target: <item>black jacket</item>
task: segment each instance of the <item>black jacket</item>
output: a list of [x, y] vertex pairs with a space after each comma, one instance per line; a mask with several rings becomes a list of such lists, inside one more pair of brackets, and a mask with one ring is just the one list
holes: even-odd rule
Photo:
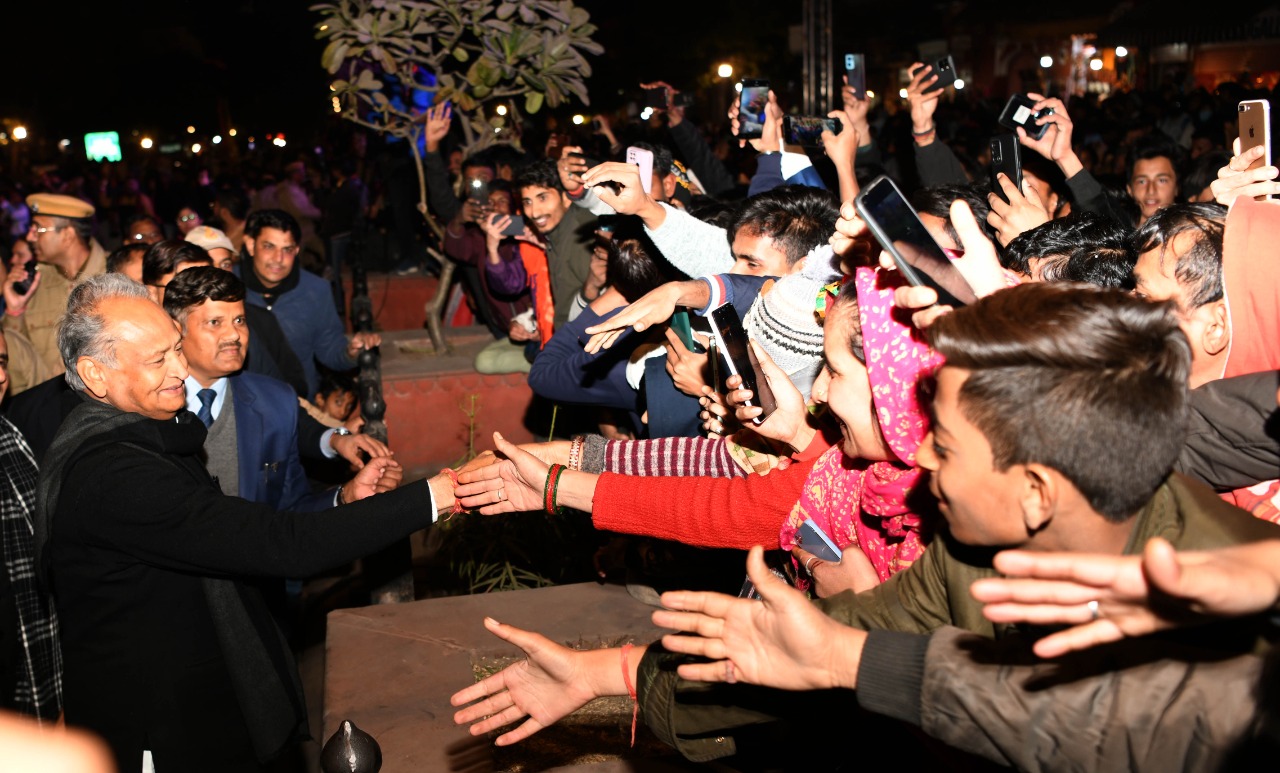
[[352, 560], [432, 523], [429, 491], [423, 482], [362, 502], [315, 513], [287, 513], [220, 494], [199, 458], [206, 429], [187, 411], [176, 421], [141, 420], [93, 439], [66, 465], [49, 529], [48, 566], [63, 633], [65, 707], [67, 724], [88, 728], [108, 740], [120, 770], [138, 770], [143, 749], [151, 750], [158, 770], [205, 771], [256, 770], [258, 764], [225, 651], [204, 579], [227, 578], [240, 597], [248, 643], [273, 666], [263, 678], [285, 681], [285, 693], [295, 692], [296, 674], [289, 653], [256, 591], [240, 580], [257, 576], [300, 577]]

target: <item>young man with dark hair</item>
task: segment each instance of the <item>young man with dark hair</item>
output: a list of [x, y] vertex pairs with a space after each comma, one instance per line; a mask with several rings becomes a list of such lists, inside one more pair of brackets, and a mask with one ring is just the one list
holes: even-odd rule
[[589, 279], [596, 217], [583, 208], [573, 206], [562, 186], [555, 162], [544, 160], [530, 165], [519, 173], [513, 185], [526, 221], [545, 243], [557, 328], [568, 322], [575, 298], [583, 291]]
[[[789, 691], [852, 689], [865, 708], [917, 722], [927, 637], [903, 637], [954, 626], [988, 638], [1015, 641], [1020, 630], [988, 621], [968, 590], [974, 580], [994, 576], [994, 547], [1104, 554], [1135, 554], [1154, 536], [1163, 536], [1181, 548], [1205, 549], [1276, 538], [1280, 527], [1255, 518], [1171, 472], [1184, 440], [1190, 351], [1171, 309], [1121, 293], [1035, 282], [995, 293], [934, 323], [929, 335], [947, 363], [938, 373], [933, 430], [919, 448], [917, 463], [932, 471], [930, 486], [948, 526], [913, 565], [868, 592], [843, 593], [810, 605], [802, 594], [769, 577], [757, 546], [748, 565], [766, 602], [706, 593], [667, 593], [656, 616], [655, 624], [700, 636], [669, 636], [640, 654], [606, 650], [576, 655], [543, 639], [495, 622], [490, 629], [526, 648], [531, 657], [520, 669], [567, 674], [540, 685], [503, 674], [455, 696], [455, 702], [493, 696], [458, 716], [459, 721], [498, 713], [480, 731], [537, 711], [536, 721], [514, 734], [517, 739], [575, 709], [574, 702], [635, 687], [647, 725], [689, 758], [704, 761], [744, 751], [779, 716], [811, 724], [828, 720], [849, 729], [852, 692], [806, 693], [762, 690], [757, 684]], [[1098, 763], [1095, 735], [1080, 735], [1081, 726], [1106, 722], [1107, 734], [1128, 732], [1127, 717], [1092, 714], [1090, 697], [1112, 684], [1105, 670], [1061, 674], [1058, 681], [1078, 679], [1077, 699], [1036, 718], [1036, 733], [1055, 739], [1025, 754], [1041, 763], [1074, 758]], [[1266, 621], [1254, 621], [1228, 636], [1219, 631], [1177, 640], [1206, 652], [1234, 655], [1266, 648]], [[1023, 739], [1020, 728], [1033, 718], [1011, 699], [972, 717], [984, 732], [1012, 747]], [[1178, 701], [1177, 690], [1160, 690], [1152, 700]], [[1159, 715], [1161, 705], [1144, 705], [1141, 710]], [[1167, 749], [1142, 749], [1141, 754], [1165, 754]], [[1187, 731], [1182, 743], [1200, 743]]]
[[1137, 294], [1152, 301], [1173, 301], [1184, 332], [1191, 343], [1193, 355], [1190, 382], [1193, 388], [1222, 376], [1230, 346], [1231, 335], [1230, 320], [1223, 291], [1222, 263], [1226, 210], [1218, 204], [1204, 204], [1175, 204], [1159, 211], [1145, 221], [1133, 237], [1133, 250], [1137, 256], [1134, 272]]
[[1050, 221], [1017, 236], [1006, 246], [1001, 256], [1002, 266], [1033, 281], [1085, 281], [1102, 286], [1126, 290], [1133, 289], [1132, 267], [1135, 260], [1131, 244], [1132, 232], [1109, 218], [1087, 211], [1081, 211]]
[[163, 226], [158, 219], [150, 215], [138, 214], [128, 221], [123, 236], [123, 241], [127, 243], [132, 242], [153, 245], [165, 239]]
[[1137, 203], [1141, 210], [1140, 225], [1161, 209], [1175, 202], [1179, 191], [1179, 169], [1183, 155], [1181, 148], [1168, 141], [1153, 139], [1146, 139], [1134, 145], [1129, 152], [1127, 167], [1128, 192]]
[[139, 283], [143, 283], [143, 257], [150, 247], [144, 243], [127, 243], [118, 248], [108, 255], [106, 263], [106, 273], [121, 273]]
[[194, 244], [177, 240], [165, 240], [157, 243], [148, 248], [143, 257], [142, 274], [142, 283], [147, 286], [152, 297], [158, 304], [163, 302], [166, 287], [178, 273], [195, 266], [212, 266], [213, 261], [205, 250]]
[[250, 207], [250, 200], [244, 191], [238, 188], [226, 188], [217, 192], [212, 209], [214, 215], [221, 225], [221, 229], [231, 241], [236, 251], [240, 250], [243, 244], [245, 227]]
[[356, 332], [348, 342], [329, 287], [324, 280], [302, 269], [298, 262], [300, 228], [292, 216], [280, 210], [259, 210], [251, 214], [246, 225], [244, 248], [249, 258], [237, 265], [237, 272], [246, 285], [246, 302], [265, 308], [276, 317], [291, 347], [301, 362], [306, 378], [306, 395], [314, 394], [319, 382], [318, 362], [332, 369], [342, 371], [355, 367], [355, 358], [362, 349], [378, 346], [381, 338], [376, 334]]

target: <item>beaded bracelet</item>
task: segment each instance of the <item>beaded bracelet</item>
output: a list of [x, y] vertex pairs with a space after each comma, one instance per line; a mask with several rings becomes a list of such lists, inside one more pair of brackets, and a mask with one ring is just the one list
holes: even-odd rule
[[568, 469], [576, 471], [581, 470], [581, 455], [585, 439], [582, 435], [578, 435], [573, 438], [568, 457]]
[[560, 478], [567, 467], [561, 464], [552, 464], [549, 469], [544, 489], [544, 509], [549, 514], [558, 515], [563, 514], [564, 507], [558, 505], [556, 500]]

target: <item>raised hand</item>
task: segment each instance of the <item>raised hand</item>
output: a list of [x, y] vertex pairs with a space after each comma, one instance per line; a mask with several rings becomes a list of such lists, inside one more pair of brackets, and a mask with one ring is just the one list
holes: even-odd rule
[[330, 446], [334, 452], [350, 463], [357, 469], [361, 469], [365, 463], [361, 453], [367, 454], [369, 458], [374, 458], [393, 455], [387, 445], [370, 436], [356, 432], [345, 435], [334, 434], [330, 436]]
[[[619, 162], [606, 162], [592, 168], [581, 175], [581, 179], [586, 187], [595, 189], [601, 201], [613, 208], [618, 214], [638, 215], [652, 228], [657, 226], [649, 220], [655, 215], [654, 208], [665, 217], [665, 213], [652, 197], [644, 192], [639, 175], [638, 166]], [[661, 218], [656, 223], [661, 224]]]
[[991, 209], [986, 221], [997, 231], [997, 238], [1002, 246], [1006, 246], [1020, 234], [1033, 229], [1050, 221], [1051, 216], [1034, 187], [1024, 181], [1021, 191], [1003, 172], [996, 176], [1005, 198], [993, 192], [987, 195]]
[[[980, 228], [971, 210], [963, 200], [956, 200], [951, 205], [950, 218], [959, 238], [964, 255], [952, 261], [978, 297], [983, 297], [1007, 286], [1004, 273], [993, 245]], [[953, 310], [947, 305], [937, 305], [937, 294], [931, 287], [903, 286], [894, 290], [894, 305], [900, 308], [913, 310], [912, 321], [917, 328], [926, 329], [942, 315]], [[880, 259], [882, 267], [893, 268], [893, 263], [886, 253], [882, 253]]]
[[689, 350], [676, 332], [669, 327], [665, 332], [667, 342], [666, 369], [677, 389], [687, 395], [696, 397], [702, 395], [702, 389], [706, 384], [706, 372], [709, 354], [705, 352], [699, 354]]
[[448, 135], [451, 123], [451, 102], [446, 102], [427, 109], [421, 118], [424, 124], [425, 145], [428, 152], [438, 152], [440, 142]]
[[[16, 315], [23, 313], [28, 302], [38, 289], [42, 279], [42, 274], [38, 271], [34, 271], [34, 276], [28, 271], [24, 262], [15, 261], [3, 282], [2, 291], [6, 307], [9, 313]], [[32, 282], [25, 293], [18, 293], [15, 287], [16, 284], [25, 280], [30, 277]]]
[[1073, 124], [1064, 104], [1058, 98], [1047, 98], [1035, 93], [1027, 93], [1028, 98], [1035, 101], [1033, 111], [1039, 112], [1047, 108], [1053, 108], [1053, 114], [1037, 119], [1035, 124], [1048, 127], [1044, 135], [1039, 139], [1032, 139], [1023, 128], [1017, 127], [1016, 132], [1022, 145], [1035, 151], [1056, 163], [1068, 179], [1084, 168], [1073, 149], [1071, 141], [1073, 128]]
[[567, 193], [574, 194], [583, 187], [582, 174], [587, 171], [588, 167], [582, 156], [582, 148], [578, 146], [567, 146], [561, 149], [561, 155], [557, 163], [557, 169], [562, 185]]
[[1277, 571], [1280, 543], [1274, 540], [1213, 550], [1179, 553], [1164, 539], [1152, 538], [1140, 557], [1010, 551], [996, 555], [995, 566], [1006, 577], [978, 580], [970, 590], [975, 599], [987, 603], [983, 615], [995, 622], [1025, 622], [1038, 625], [1074, 625], [1037, 641], [1034, 651], [1042, 657], [1054, 657], [1128, 637], [1135, 637], [1178, 626], [1204, 622], [1211, 616], [1242, 616], [1272, 609], [1280, 598], [1280, 575]]
[[503, 746], [516, 743], [564, 718], [598, 696], [596, 686], [600, 680], [592, 671], [611, 666], [616, 669], [620, 656], [617, 649], [586, 652], [578, 652], [557, 644], [543, 636], [486, 618], [483, 624], [492, 634], [523, 649], [527, 658], [453, 695], [450, 700], [452, 706], [471, 705], [455, 713], [454, 720], [457, 725], [472, 723], [469, 732], [478, 735], [528, 717], [520, 726], [496, 738], [496, 745]]
[[728, 404], [739, 421], [764, 437], [781, 442], [798, 451], [807, 447], [815, 432], [808, 422], [808, 414], [803, 396], [791, 381], [789, 376], [778, 367], [759, 343], [752, 339], [749, 344], [752, 348], [764, 377], [775, 398], [776, 407], [773, 413], [759, 425], [750, 424], [751, 420], [763, 414], [763, 408], [758, 405], [748, 406], [743, 404], [756, 396], [751, 391], [742, 387], [742, 378], [736, 375], [729, 377], [725, 385], [731, 390], [725, 395]]
[[[924, 93], [938, 78], [937, 74], [919, 62], [911, 64], [909, 71], [915, 73], [907, 88], [913, 132], [918, 136], [925, 134], [935, 128], [933, 118], [943, 90], [941, 89], [928, 93]], [[920, 143], [928, 145], [932, 138], [927, 142]]]
[[1209, 185], [1217, 203], [1228, 206], [1239, 196], [1253, 197], [1280, 194], [1280, 182], [1275, 181], [1280, 171], [1275, 165], [1261, 166], [1255, 169], [1248, 168], [1254, 163], [1263, 157], [1265, 150], [1264, 146], [1257, 146], [1242, 154], [1239, 151], [1240, 146], [1238, 137], [1233, 144], [1234, 155], [1226, 166], [1219, 170], [1217, 179]]
[[663, 645], [671, 651], [708, 658], [711, 662], [682, 664], [677, 671], [681, 677], [696, 681], [719, 682], [742, 682], [791, 690], [806, 690], [856, 687], [857, 668], [866, 634], [829, 618], [809, 602], [803, 594], [772, 574], [764, 564], [763, 549], [759, 545], [751, 549], [747, 562], [748, 574], [762, 598], [761, 602], [708, 592], [669, 592], [662, 595], [663, 610], [653, 613], [654, 625], [697, 635], [669, 634], [663, 638]]
[[584, 330], [591, 336], [584, 348], [586, 352], [593, 354], [611, 347], [629, 326], [640, 333], [655, 324], [667, 321], [673, 314], [681, 294], [680, 282], [668, 282], [651, 291], [609, 319]]

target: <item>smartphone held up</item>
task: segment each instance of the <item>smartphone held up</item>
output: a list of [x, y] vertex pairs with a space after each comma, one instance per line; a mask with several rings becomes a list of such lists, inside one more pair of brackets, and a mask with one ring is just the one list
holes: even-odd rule
[[768, 80], [760, 79], [742, 79], [741, 84], [741, 91], [739, 105], [739, 123], [738, 138], [743, 139], [757, 139], [762, 138], [770, 87]]

